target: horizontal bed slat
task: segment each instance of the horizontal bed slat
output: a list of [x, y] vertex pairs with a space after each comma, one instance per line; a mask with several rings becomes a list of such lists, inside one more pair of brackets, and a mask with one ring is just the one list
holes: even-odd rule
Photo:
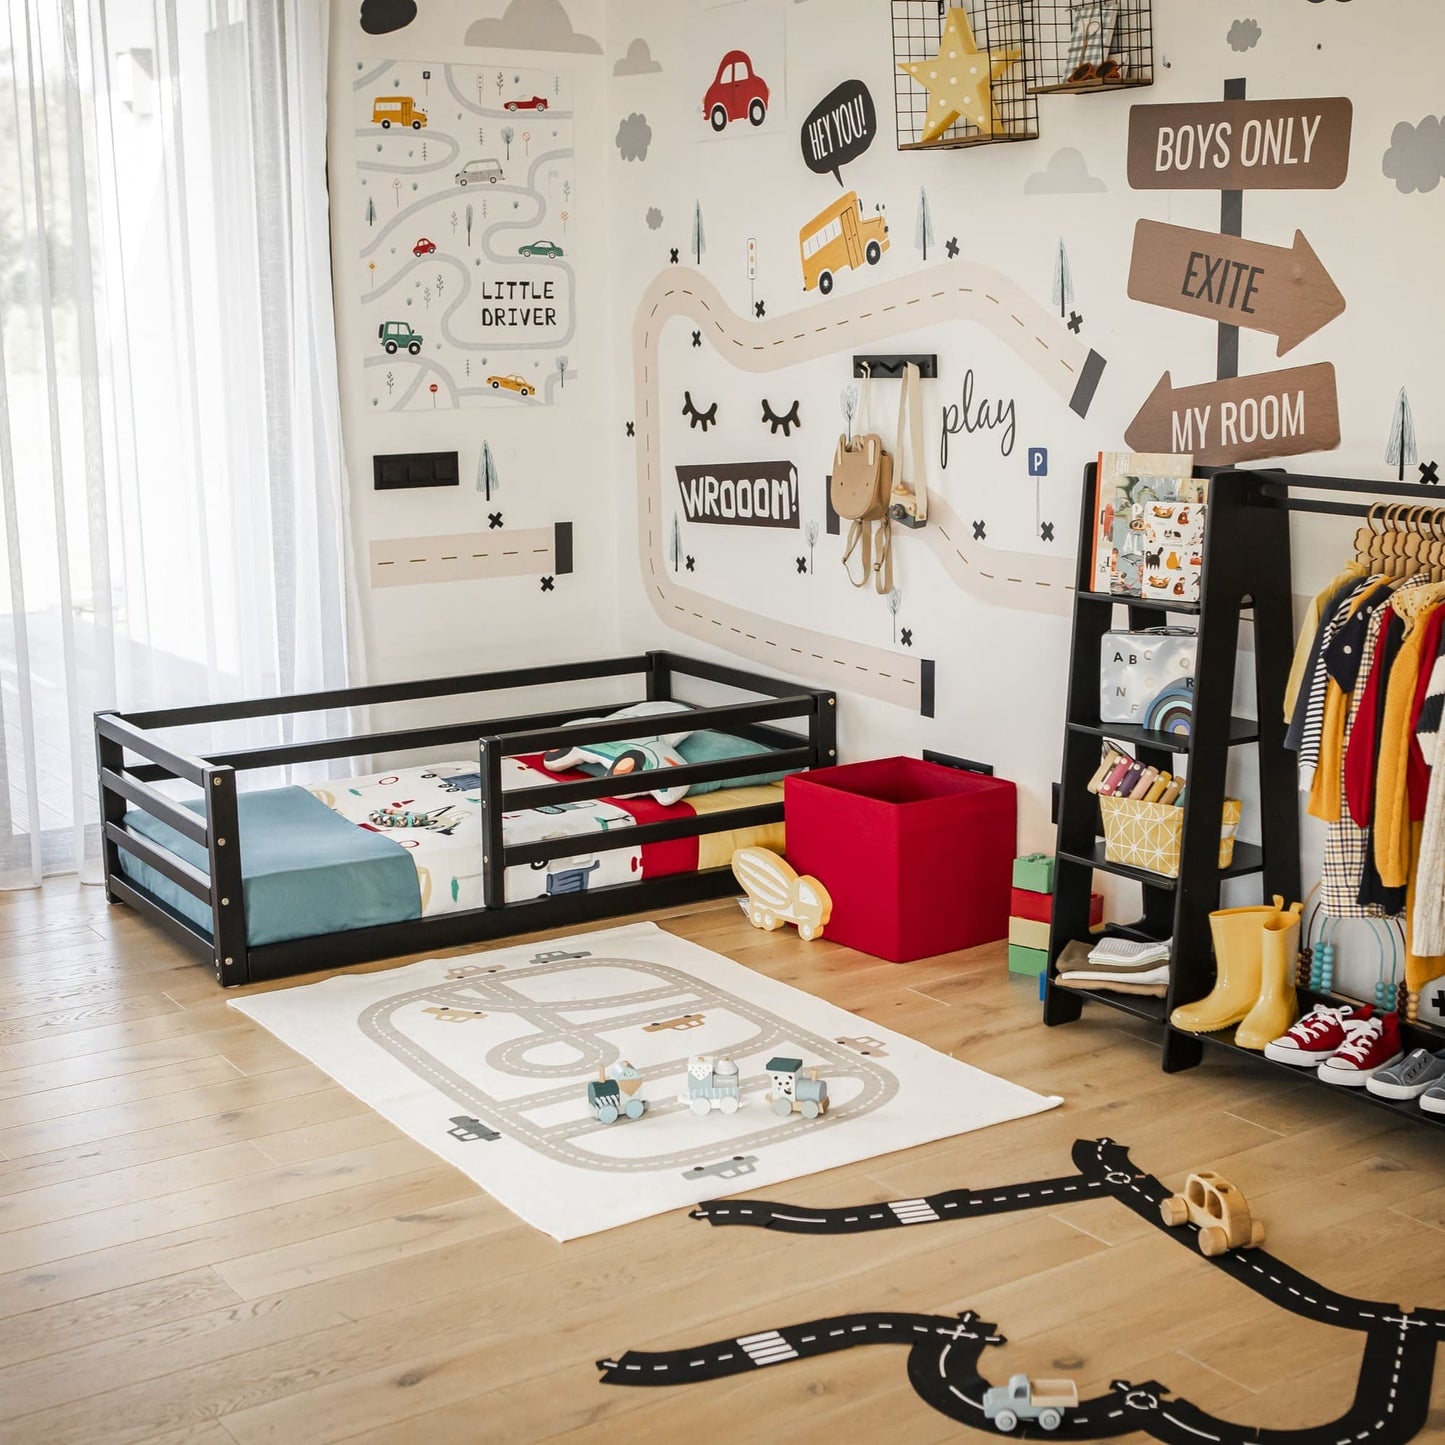
[[565, 857], [609, 851], [621, 848], [767, 825], [783, 821], [784, 809], [780, 802], [627, 827], [602, 833], [576, 835], [505, 847], [503, 851], [505, 866], [524, 865]]
[[678, 767], [642, 770], [624, 777], [603, 777], [580, 782], [552, 783], [503, 791], [503, 808], [508, 812], [554, 804], [647, 793], [654, 788], [669, 788], [759, 774], [805, 769], [813, 763], [811, 748], [800, 747], [784, 751]]
[[170, 932], [185, 948], [204, 959], [210, 959], [214, 954], [214, 945], [210, 937], [201, 931], [164, 902], [124, 877], [117, 875], [110, 879], [107, 886], [112, 894]]
[[102, 713], [95, 716], [96, 729], [100, 735], [120, 744], [125, 748], [163, 767], [167, 776], [178, 777], [203, 788], [205, 779], [205, 763], [199, 758], [166, 746], [157, 739], [148, 735], [130, 721], [115, 713]]
[[105, 836], [119, 847], [155, 869], [178, 886], [209, 906], [213, 900], [209, 878], [183, 859], [140, 835], [114, 823], [107, 822], [104, 826]]
[[101, 769], [99, 776], [102, 786], [129, 800], [144, 812], [167, 824], [181, 834], [202, 847], [207, 846], [208, 834], [205, 819], [188, 807], [129, 776], [116, 773], [110, 769]]

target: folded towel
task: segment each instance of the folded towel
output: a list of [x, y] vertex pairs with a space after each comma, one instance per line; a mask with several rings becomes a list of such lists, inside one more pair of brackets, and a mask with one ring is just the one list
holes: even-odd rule
[[1116, 965], [1126, 965], [1162, 961], [1166, 961], [1172, 953], [1172, 940], [1154, 941], [1138, 941], [1114, 937], [1103, 939], [1092, 948], [1089, 955], [1091, 963], [1106, 963]]
[[1064, 975], [1059, 975], [1058, 981], [1074, 989], [1086, 991], [1104, 991], [1157, 997], [1161, 999], [1167, 997], [1167, 986], [1163, 984], [1145, 984], [1117, 981], [1106, 983], [1091, 982], [1086, 980], [1074, 982]]
[[1167, 985], [1170, 975], [1169, 965], [1164, 964], [1129, 972], [1121, 972], [1102, 969], [1075, 969], [1059, 973], [1058, 978], [1067, 983], [1081, 982], [1138, 985]]

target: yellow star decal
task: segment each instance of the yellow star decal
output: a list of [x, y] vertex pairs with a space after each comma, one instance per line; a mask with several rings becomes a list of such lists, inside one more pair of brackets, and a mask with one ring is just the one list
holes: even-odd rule
[[900, 62], [898, 66], [928, 92], [930, 98], [920, 142], [927, 144], [941, 137], [960, 116], [986, 136], [1002, 131], [1004, 127], [992, 97], [992, 82], [1021, 57], [1021, 51], [1013, 48], [980, 52], [976, 44], [967, 11], [960, 6], [948, 10], [938, 53], [932, 60]]

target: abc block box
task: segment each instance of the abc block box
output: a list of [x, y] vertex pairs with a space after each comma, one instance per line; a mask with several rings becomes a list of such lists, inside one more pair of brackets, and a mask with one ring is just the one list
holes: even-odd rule
[[1012, 861], [1016, 842], [1017, 803], [1014, 783], [906, 757], [895, 757], [790, 775], [784, 783], [788, 859], [799, 872], [819, 877], [834, 901], [827, 937], [843, 945], [900, 963], [1003, 939], [1008, 933]]

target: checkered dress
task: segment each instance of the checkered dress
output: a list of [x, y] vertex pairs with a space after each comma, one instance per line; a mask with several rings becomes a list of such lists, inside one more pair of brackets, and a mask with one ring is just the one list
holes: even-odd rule
[[1078, 4], [1071, 7], [1073, 22], [1064, 71], [1066, 77], [1072, 74], [1081, 64], [1100, 66], [1109, 52], [1120, 8], [1117, 0], [1079, 0]]

